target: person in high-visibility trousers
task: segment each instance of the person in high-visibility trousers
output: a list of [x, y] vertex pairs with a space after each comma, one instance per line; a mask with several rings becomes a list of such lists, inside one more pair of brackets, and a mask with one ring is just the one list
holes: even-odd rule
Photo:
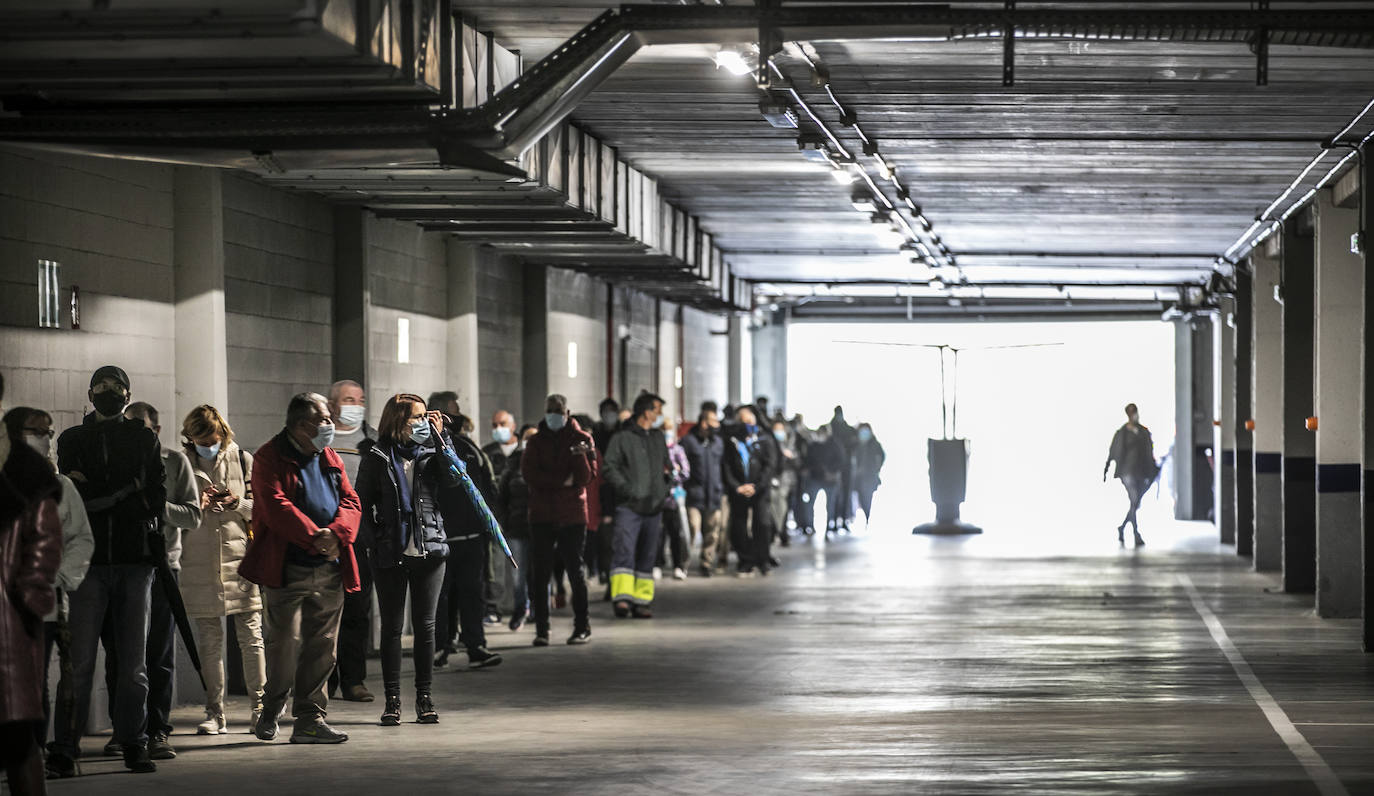
[[631, 419], [612, 437], [605, 454], [604, 477], [614, 491], [616, 502], [610, 586], [615, 615], [621, 617], [651, 618], [655, 587], [652, 574], [661, 534], [661, 512], [669, 490], [667, 477], [668, 453], [662, 427], [663, 398], [644, 391], [635, 401]]

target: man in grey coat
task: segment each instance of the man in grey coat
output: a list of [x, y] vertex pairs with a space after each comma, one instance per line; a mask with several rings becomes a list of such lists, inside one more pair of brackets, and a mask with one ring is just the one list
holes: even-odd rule
[[[182, 530], [198, 528], [202, 515], [198, 492], [190, 463], [183, 452], [163, 447], [162, 452], [166, 498], [161, 525], [165, 541], [168, 569], [173, 582], [165, 583], [166, 576], [161, 568], [156, 569], [150, 597], [150, 618], [146, 654], [146, 668], [149, 687], [147, 705], [148, 756], [153, 760], [175, 759], [176, 753], [168, 739], [173, 729], [169, 721], [175, 676], [175, 647], [176, 625], [167, 596], [168, 588], [176, 588], [180, 567]], [[113, 642], [115, 617], [108, 612], [101, 640], [106, 640], [106, 678], [112, 712], [117, 684], [117, 650]], [[156, 434], [161, 435], [158, 409], [145, 402], [130, 403], [124, 412], [125, 418], [141, 421]], [[120, 753], [119, 745], [112, 741], [106, 749], [108, 755]]]

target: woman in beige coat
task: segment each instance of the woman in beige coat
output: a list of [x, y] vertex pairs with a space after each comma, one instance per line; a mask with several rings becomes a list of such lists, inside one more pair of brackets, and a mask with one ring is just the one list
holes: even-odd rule
[[239, 577], [238, 570], [250, 536], [252, 456], [233, 441], [233, 431], [217, 409], [206, 404], [193, 409], [185, 419], [182, 430], [187, 457], [192, 461], [200, 492], [203, 520], [198, 528], [184, 532], [180, 586], [188, 616], [196, 621], [207, 692], [205, 721], [198, 726], [198, 735], [227, 733], [223, 705], [225, 694], [225, 622], [233, 623], [242, 657], [244, 676], [254, 712], [249, 727], [255, 726], [260, 712], [266, 675], [262, 626], [262, 603], [257, 586]]

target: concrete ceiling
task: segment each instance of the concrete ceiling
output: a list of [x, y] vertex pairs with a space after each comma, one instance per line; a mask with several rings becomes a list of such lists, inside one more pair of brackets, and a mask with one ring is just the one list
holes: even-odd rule
[[[970, 281], [1156, 283], [1203, 282], [1249, 224], [1374, 97], [1374, 52], [1364, 49], [1271, 45], [1267, 86], [1256, 86], [1256, 55], [1246, 43], [1119, 41], [1017, 41], [1014, 86], [1002, 86], [1002, 42], [987, 39], [944, 42], [871, 40], [811, 41], [809, 53], [829, 75], [830, 89], [895, 167]], [[793, 130], [772, 128], [760, 115], [753, 75], [735, 76], [711, 63], [718, 46], [692, 44], [645, 47], [576, 108], [573, 118], [659, 182], [661, 190], [702, 220], [739, 274], [764, 283], [794, 281], [928, 280], [929, 276], [850, 203], [851, 189], [830, 179], [830, 169], [801, 158]], [[542, 56], [606, 8], [589, 0], [526, 0], [519, 2], [458, 2], [466, 20], [531, 59]], [[825, 122], [856, 152], [862, 145], [825, 92], [811, 83], [812, 66], [788, 50], [774, 60]], [[1344, 136], [1358, 141], [1374, 127], [1373, 113]], [[1336, 9], [1370, 4], [1319, 4]], [[1325, 174], [1317, 168], [1304, 187]]]

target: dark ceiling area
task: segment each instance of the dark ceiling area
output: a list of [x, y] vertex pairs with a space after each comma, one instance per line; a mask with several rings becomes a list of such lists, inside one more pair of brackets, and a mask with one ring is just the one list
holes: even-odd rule
[[[1374, 128], [1374, 3], [886, 3], [730, 2], [613, 7], [595, 0], [265, 2], [225, 15], [190, 0], [140, 15], [118, 4], [29, 4], [29, 11], [0, 10], [0, 140], [115, 155], [240, 167], [299, 190], [312, 190], [507, 249], [527, 259], [586, 270], [708, 308], [741, 311], [756, 303], [792, 305], [798, 313], [911, 317], [914, 313], [1157, 313], [1170, 304], [1204, 301], [1269, 225], [1319, 184], [1331, 184]], [[497, 75], [494, 58], [508, 53], [525, 75]], [[774, 55], [759, 67], [760, 44]]]

